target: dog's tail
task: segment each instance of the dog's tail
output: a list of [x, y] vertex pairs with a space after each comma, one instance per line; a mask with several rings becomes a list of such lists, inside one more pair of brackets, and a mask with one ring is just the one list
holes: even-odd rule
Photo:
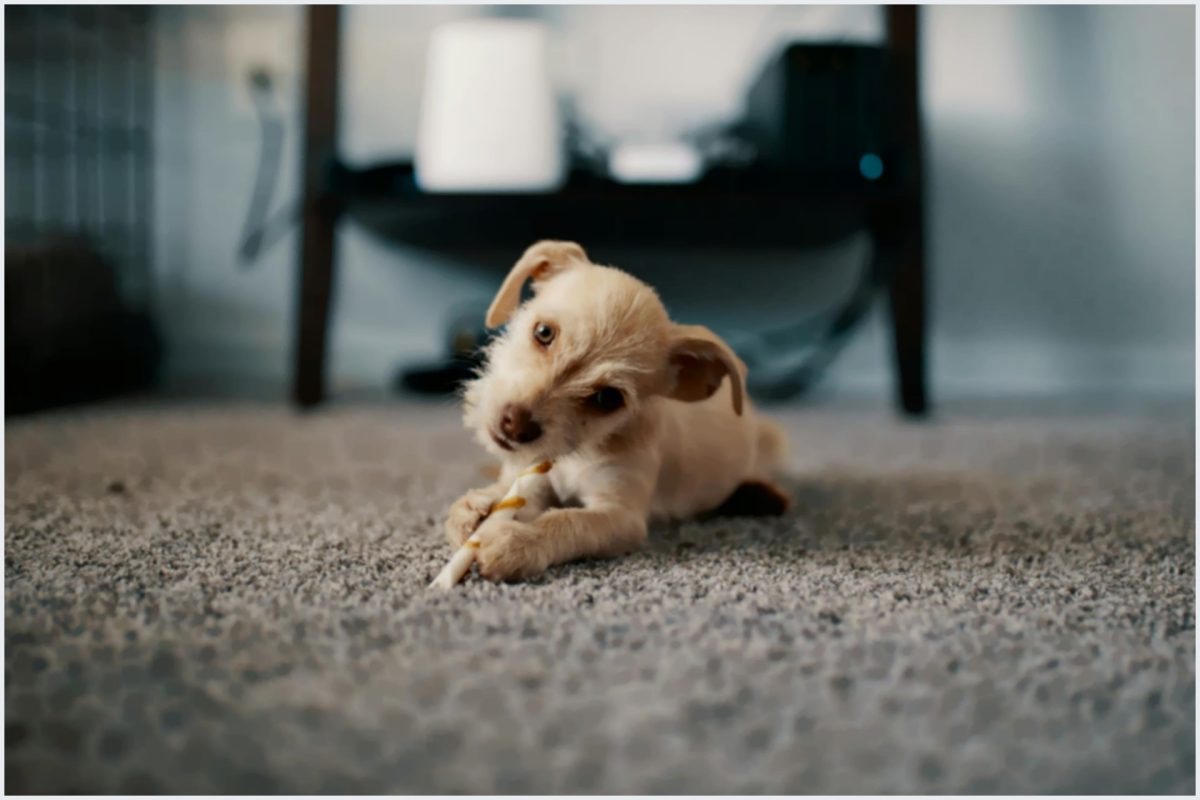
[[786, 435], [782, 428], [772, 421], [760, 417], [757, 421], [758, 426], [757, 441], [756, 474], [765, 477], [777, 472], [785, 465], [788, 458], [788, 445]]

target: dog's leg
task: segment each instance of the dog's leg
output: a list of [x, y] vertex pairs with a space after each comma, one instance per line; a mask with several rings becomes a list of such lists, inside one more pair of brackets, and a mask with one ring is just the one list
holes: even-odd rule
[[531, 523], [510, 522], [489, 527], [487, 536], [483, 539], [477, 558], [481, 575], [491, 580], [515, 580], [537, 576], [549, 566], [588, 556], [608, 557], [626, 554], [639, 547], [647, 539], [646, 515], [617, 505], [605, 504], [593, 507], [548, 510]]

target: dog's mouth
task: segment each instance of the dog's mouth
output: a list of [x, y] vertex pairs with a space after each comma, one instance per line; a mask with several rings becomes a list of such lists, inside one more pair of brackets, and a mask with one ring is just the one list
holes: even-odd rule
[[515, 450], [515, 445], [506, 438], [492, 430], [489, 430], [489, 434], [492, 439], [498, 446], [507, 451], [511, 452]]

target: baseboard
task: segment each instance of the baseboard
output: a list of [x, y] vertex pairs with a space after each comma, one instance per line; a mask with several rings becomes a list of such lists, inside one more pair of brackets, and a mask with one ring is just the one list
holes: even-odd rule
[[[1182, 397], [1195, 395], [1195, 353], [1191, 347], [1166, 348], [1143, 346], [1114, 347], [1053, 345], [1030, 342], [932, 342], [928, 367], [930, 391], [935, 398], [950, 399], [988, 397], [1051, 397], [1089, 395], [1120, 397]], [[893, 387], [890, 342], [887, 349], [879, 348], [884, 358], [859, 359], [836, 365], [830, 375], [829, 388], [833, 393], [851, 395], [890, 394]]]

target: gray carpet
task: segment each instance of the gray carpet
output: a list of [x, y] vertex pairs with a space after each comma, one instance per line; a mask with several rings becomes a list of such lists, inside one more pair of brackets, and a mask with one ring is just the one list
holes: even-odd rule
[[439, 514], [478, 474], [482, 460], [450, 409], [432, 406], [335, 408], [303, 418], [265, 405], [107, 408], [50, 414], [6, 424], [6, 779], [9, 792], [783, 792], [1192, 792], [1195, 772], [1194, 454], [1191, 406], [1081, 415], [947, 410], [934, 424], [905, 426], [881, 410], [789, 412], [797, 509], [781, 520], [720, 519], [656, 529], [649, 549], [624, 560], [560, 566], [532, 585], [469, 584], [447, 597], [424, 588], [446, 557]]

